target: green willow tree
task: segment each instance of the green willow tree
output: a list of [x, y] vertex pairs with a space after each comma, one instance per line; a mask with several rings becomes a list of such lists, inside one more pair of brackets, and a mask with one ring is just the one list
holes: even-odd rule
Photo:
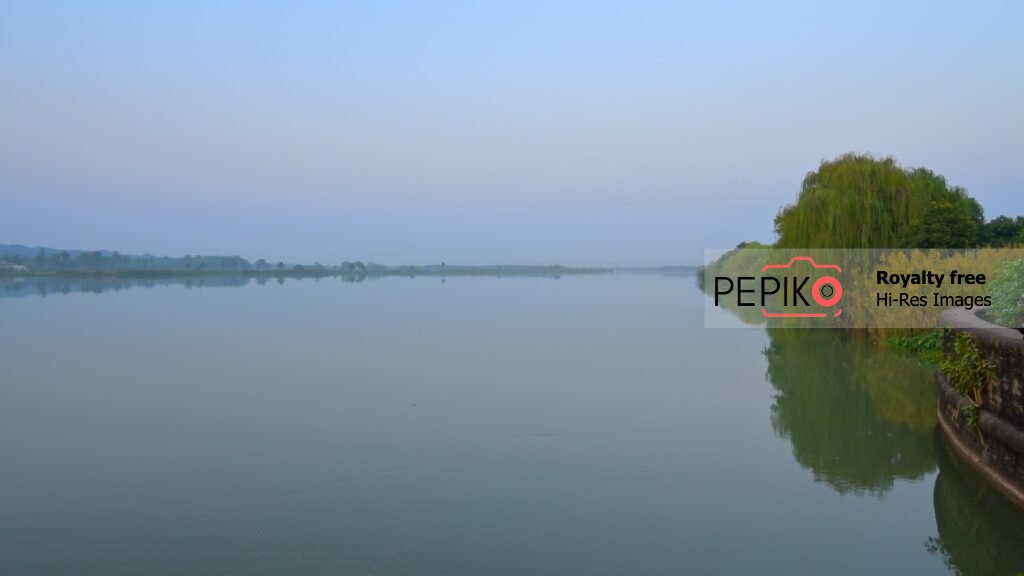
[[[777, 246], [784, 248], [899, 248], [926, 247], [913, 244], [926, 238], [928, 244], [938, 244], [945, 248], [977, 246], [979, 226], [985, 222], [980, 205], [961, 188], [949, 186], [943, 177], [923, 168], [904, 169], [892, 157], [880, 158], [850, 153], [831, 161], [823, 161], [817, 170], [807, 174], [803, 182], [796, 203], [782, 208], [775, 220], [775, 230], [778, 237]], [[921, 229], [930, 226], [929, 219], [940, 214], [947, 221], [956, 221], [957, 225], [949, 239]]]

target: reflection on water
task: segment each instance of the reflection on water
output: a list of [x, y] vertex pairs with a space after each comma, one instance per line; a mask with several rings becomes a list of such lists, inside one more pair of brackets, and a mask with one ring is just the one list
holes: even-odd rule
[[953, 450], [936, 426], [934, 371], [911, 358], [880, 349], [861, 331], [833, 331], [769, 329], [770, 343], [764, 353], [768, 361], [767, 377], [779, 392], [771, 408], [773, 429], [792, 443], [794, 457], [818, 479], [840, 493], [860, 493], [884, 496], [898, 480], [918, 481], [938, 468], [934, 489], [934, 509], [938, 535], [925, 539], [925, 550], [940, 557], [951, 571], [960, 574], [1015, 574], [1024, 569], [1024, 514], [1001, 494]]
[[345, 284], [343, 278], [304, 279], [201, 276], [151, 279], [52, 278], [0, 283], [0, 295], [102, 294], [0, 300], [0, 574], [490, 574], [850, 574], [1013, 574], [1022, 568], [1021, 516], [936, 447], [932, 370], [879, 348], [861, 334], [806, 330], [707, 330], [702, 325], [702, 296], [689, 280], [638, 274], [545, 279], [429, 278]]
[[770, 344], [764, 353], [768, 361], [767, 376], [779, 392], [772, 406], [772, 422], [776, 433], [791, 440], [795, 459], [817, 478], [840, 492], [883, 494], [892, 488], [896, 479], [918, 480], [936, 468], [931, 433], [936, 423], [935, 409], [936, 401], [932, 370], [908, 358], [881, 350], [864, 334], [858, 331], [842, 331], [769, 329]]
[[1001, 494], [974, 469], [957, 454], [947, 439], [936, 429], [935, 438], [940, 472], [936, 480], [934, 490], [934, 503], [938, 536], [928, 539], [926, 546], [932, 552], [941, 556], [950, 568], [962, 575], [985, 574], [1015, 575], [1024, 570], [1024, 513]]
[[[106, 277], [102, 276], [48, 276], [26, 277], [0, 277], [0, 297], [48, 296], [56, 294], [117, 292], [133, 288], [147, 288], [179, 286], [189, 288], [243, 287], [251, 283], [262, 285], [270, 283], [281, 285], [288, 281], [307, 280], [317, 281], [328, 276], [303, 276], [295, 274], [277, 276], [273, 275], [248, 276], [235, 274], [234, 275], [198, 274], [189, 276], [152, 275]], [[384, 277], [353, 274], [332, 276], [344, 282], [362, 282], [368, 279], [379, 279]]]
[[[493, 267], [458, 267], [442, 273], [434, 269], [391, 269], [386, 271], [368, 272], [303, 271], [291, 270], [280, 272], [253, 274], [199, 274], [176, 276], [171, 274], [142, 272], [117, 275], [94, 275], [0, 276], [0, 298], [34, 295], [43, 297], [53, 294], [116, 292], [134, 287], [144, 288], [178, 286], [189, 288], [218, 287], [241, 287], [252, 283], [260, 285], [271, 283], [282, 285], [287, 281], [332, 279], [347, 283], [359, 283], [390, 278], [414, 279], [419, 277], [439, 278], [443, 283], [449, 274], [456, 277], [531, 278], [560, 279], [565, 274], [582, 274], [589, 275], [611, 273], [601, 270], [585, 270], [561, 271], [556, 268], [507, 266]], [[693, 270], [687, 269], [665, 268], [641, 272], [664, 277], [692, 276]]]

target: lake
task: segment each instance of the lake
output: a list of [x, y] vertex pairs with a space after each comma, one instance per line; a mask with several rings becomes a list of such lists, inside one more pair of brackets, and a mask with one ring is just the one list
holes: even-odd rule
[[312, 574], [563, 575], [572, 574], [1013, 574], [1024, 569], [1024, 517], [952, 453], [936, 430], [933, 372], [915, 360], [883, 351], [853, 331], [704, 329], [703, 298], [692, 277], [620, 274], [553, 278], [388, 278], [347, 283], [338, 278], [257, 281], [240, 278], [3, 282], [0, 289], [0, 575]]

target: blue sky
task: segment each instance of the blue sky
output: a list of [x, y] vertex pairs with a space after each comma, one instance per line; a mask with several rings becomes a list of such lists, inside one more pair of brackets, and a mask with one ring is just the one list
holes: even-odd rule
[[171, 254], [222, 253], [287, 260], [480, 263], [651, 264], [701, 262], [704, 248], [727, 247], [746, 239], [771, 240], [771, 221], [778, 207], [794, 199], [802, 177], [822, 160], [850, 150], [896, 156], [904, 165], [929, 167], [979, 198], [989, 215], [1024, 213], [1024, 4], [1017, 2], [686, 3], [680, 2], [423, 2], [155, 3], [99, 2], [0, 2], [0, 242]]

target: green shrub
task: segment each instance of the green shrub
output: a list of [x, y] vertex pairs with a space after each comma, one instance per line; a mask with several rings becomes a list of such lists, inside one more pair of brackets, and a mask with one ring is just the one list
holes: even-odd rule
[[974, 404], [965, 404], [961, 410], [961, 414], [963, 417], [966, 425], [977, 430], [979, 426], [978, 421], [978, 407]]
[[1000, 324], [1012, 327], [1021, 327], [1024, 322], [1024, 259], [1007, 262], [998, 267], [990, 285], [990, 294], [992, 298], [992, 314], [995, 321]]
[[919, 356], [926, 361], [937, 365], [942, 361], [943, 335], [941, 330], [914, 331], [913, 335], [899, 335], [891, 336], [887, 342], [890, 348]]
[[986, 386], [996, 377], [994, 364], [988, 359], [970, 334], [963, 332], [958, 332], [954, 337], [949, 351], [945, 353], [941, 365], [941, 369], [950, 385], [957, 391], [971, 399], [976, 406], [982, 406], [982, 393]]

